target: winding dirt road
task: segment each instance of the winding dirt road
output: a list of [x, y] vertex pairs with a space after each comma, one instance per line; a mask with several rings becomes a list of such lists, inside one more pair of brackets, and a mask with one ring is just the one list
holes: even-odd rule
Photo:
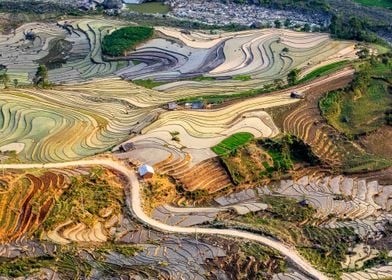
[[303, 272], [313, 278], [322, 280], [329, 279], [300, 256], [298, 252], [293, 248], [289, 247], [282, 243], [265, 237], [248, 232], [230, 229], [198, 228], [200, 227], [187, 227], [171, 226], [160, 222], [151, 218], [144, 213], [141, 202], [140, 187], [138, 179], [134, 171], [128, 168], [122, 163], [109, 159], [92, 159], [90, 160], [83, 160], [59, 163], [37, 164], [0, 164], [0, 169], [34, 169], [66, 168], [82, 166], [94, 166], [99, 165], [107, 167], [123, 174], [127, 178], [128, 183], [125, 189], [127, 196], [126, 200], [129, 208], [139, 221], [153, 228], [161, 231], [186, 234], [193, 234], [197, 233], [204, 234], [213, 234], [227, 236], [256, 241], [275, 249], [285, 256]]

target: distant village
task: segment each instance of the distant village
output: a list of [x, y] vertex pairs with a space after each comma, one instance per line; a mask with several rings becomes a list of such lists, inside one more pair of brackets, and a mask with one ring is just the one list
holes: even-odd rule
[[[234, 24], [246, 26], [261, 27], [273, 27], [276, 20], [283, 22], [286, 19], [290, 19], [292, 27], [298, 26], [302, 26], [307, 23], [315, 29], [325, 26], [329, 26], [330, 18], [324, 14], [320, 14], [316, 12], [309, 14], [304, 13], [300, 11], [286, 10], [277, 10], [254, 5], [244, 5], [219, 1], [221, 0], [167, 0], [163, 2], [170, 7], [170, 12], [164, 16], [200, 22], [207, 24], [214, 25], [227, 25]], [[103, 7], [106, 14], [111, 15], [123, 14], [131, 16], [134, 12], [125, 10], [126, 4], [142, 4], [145, 0], [45, 0], [48, 2], [52, 2], [65, 5], [69, 5], [77, 7], [83, 10], [94, 10], [98, 7]], [[155, 16], [162, 17], [161, 13]]]
[[315, 13], [309, 14], [305, 14], [293, 11], [268, 9], [260, 6], [252, 5], [244, 5], [232, 3], [223, 3], [218, 0], [168, 0], [164, 2], [171, 7], [171, 11], [169, 15], [179, 18], [198, 21], [209, 24], [223, 25], [236, 24], [249, 26], [253, 25], [256, 27], [267, 26], [275, 20], [284, 20], [288, 18], [292, 21], [292, 24], [303, 24], [308, 23], [317, 26], [327, 26], [329, 23], [329, 17], [322, 14]]

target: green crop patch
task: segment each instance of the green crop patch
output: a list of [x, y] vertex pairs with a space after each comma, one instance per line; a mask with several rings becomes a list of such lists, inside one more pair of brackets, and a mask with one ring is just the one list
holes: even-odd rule
[[332, 73], [340, 69], [341, 69], [347, 65], [348, 65], [348, 61], [346, 60], [342, 61], [341, 61], [326, 65], [318, 68], [312, 71], [299, 80], [298, 83], [302, 83], [319, 77]]
[[157, 87], [161, 85], [166, 84], [166, 82], [160, 82], [149, 79], [143, 80], [144, 79], [140, 79], [138, 80], [133, 80], [132, 82], [137, 85], [150, 89]]
[[233, 135], [225, 139], [217, 145], [213, 147], [212, 148], [212, 149], [215, 153], [219, 155], [223, 155], [228, 154], [237, 148], [247, 143], [255, 137], [250, 133], [245, 132], [241, 132], [239, 133], [233, 134]]

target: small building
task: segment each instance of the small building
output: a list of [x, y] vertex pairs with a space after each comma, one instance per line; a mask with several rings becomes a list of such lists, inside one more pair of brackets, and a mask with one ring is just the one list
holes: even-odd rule
[[119, 148], [121, 150], [119, 151], [125, 152], [135, 149], [135, 147], [134, 143], [130, 142], [126, 142], [126, 143], [121, 144]]
[[191, 106], [192, 109], [202, 109], [204, 108], [204, 104], [203, 101], [196, 101], [198, 102], [193, 102]]
[[168, 109], [171, 110], [175, 110], [177, 107], [177, 103], [175, 102], [169, 102], [168, 105]]
[[154, 171], [153, 167], [150, 166], [146, 164], [141, 165], [138, 170], [140, 176], [144, 178], [142, 179], [147, 179], [152, 178], [155, 172]]
[[291, 92], [290, 97], [293, 98], [300, 99], [304, 99], [305, 97], [306, 96], [302, 93], [296, 91], [292, 91], [294, 92]]

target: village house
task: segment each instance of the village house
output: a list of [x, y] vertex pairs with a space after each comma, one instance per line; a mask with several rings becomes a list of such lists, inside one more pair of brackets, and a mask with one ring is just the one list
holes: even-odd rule
[[146, 164], [143, 164], [143, 165], [139, 167], [138, 172], [141, 177], [143, 177], [143, 179], [148, 179], [152, 178], [155, 172], [153, 168], [153, 167], [150, 166]]
[[304, 99], [305, 97], [304, 93], [296, 92], [298, 91], [293, 91], [292, 93], [291, 91], [290, 97], [293, 98], [300, 99]]

